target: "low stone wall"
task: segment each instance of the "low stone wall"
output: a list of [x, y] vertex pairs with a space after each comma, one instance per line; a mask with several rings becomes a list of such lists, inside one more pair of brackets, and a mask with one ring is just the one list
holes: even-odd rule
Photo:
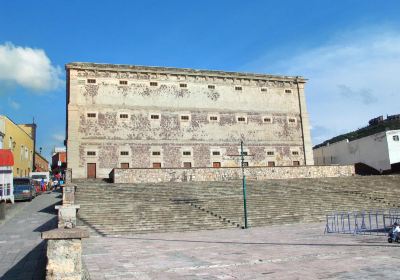
[[[128, 169], [114, 168], [110, 174], [110, 179], [115, 183], [146, 183], [169, 182], [211, 181], [218, 181], [237, 180], [241, 179], [242, 174], [241, 168], [193, 168], [187, 169], [183, 168], [171, 169], [136, 169], [132, 168]], [[340, 177], [351, 176], [355, 174], [354, 165], [345, 165], [343, 166], [312, 166], [268, 167], [246, 167], [245, 172], [246, 177], [250, 180], [288, 179], [293, 178], [310, 178], [333, 177]]]

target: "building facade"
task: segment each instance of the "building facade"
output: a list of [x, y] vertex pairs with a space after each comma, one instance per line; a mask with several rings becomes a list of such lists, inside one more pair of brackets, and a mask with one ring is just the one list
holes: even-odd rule
[[67, 165], [67, 155], [66, 151], [57, 151], [59, 152], [54, 152], [52, 156], [52, 162], [51, 167], [53, 174], [61, 172], [62, 173], [63, 173]]
[[100, 177], [107, 177], [113, 168], [190, 168], [235, 167], [239, 166], [240, 141], [244, 141], [245, 164], [249, 166], [274, 166], [313, 165], [313, 160], [308, 117], [305, 101], [304, 87], [306, 82], [305, 78], [258, 74], [186, 69], [85, 63], [71, 63], [66, 65], [67, 81], [67, 167], [72, 169], [73, 178]]
[[13, 170], [14, 177], [22, 177], [29, 176], [29, 172], [33, 171], [34, 145], [34, 140], [31, 135], [27, 133], [25, 129], [25, 125], [21, 125], [16, 124], [11, 120], [5, 116], [0, 116], [0, 123], [2, 122], [4, 125], [3, 149], [8, 149], [12, 151], [14, 159], [14, 163]]
[[[339, 138], [337, 142], [333, 139], [315, 147], [313, 151], [315, 164], [320, 165], [333, 165], [356, 164], [356, 172], [361, 174], [385, 173], [400, 171], [400, 129], [393, 129], [389, 130], [389, 128], [400, 128], [400, 119], [389, 119], [384, 121], [382, 117], [379, 122], [376, 122], [377, 118], [370, 121], [369, 126]], [[372, 168], [372, 170], [367, 169]]]
[[49, 170], [49, 162], [40, 154], [36, 152], [35, 151], [35, 156], [34, 171], [37, 172], [48, 172]]

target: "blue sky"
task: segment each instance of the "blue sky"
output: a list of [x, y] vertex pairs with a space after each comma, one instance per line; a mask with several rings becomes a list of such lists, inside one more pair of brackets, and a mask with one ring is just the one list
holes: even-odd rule
[[400, 113], [400, 92], [398, 84], [400, 69], [400, 1], [321, 0], [297, 1], [173, 1], [48, 1], [17, 1], [1, 1], [0, 12], [0, 114], [5, 114], [18, 123], [29, 123], [34, 116], [38, 126], [38, 147], [43, 147], [43, 154], [49, 158], [52, 147], [62, 145], [65, 127], [65, 79], [64, 64], [79, 61], [181, 67], [235, 71], [259, 72], [271, 74], [301, 75], [309, 79], [306, 92], [314, 145], [338, 134], [364, 126], [370, 118], [380, 115]]

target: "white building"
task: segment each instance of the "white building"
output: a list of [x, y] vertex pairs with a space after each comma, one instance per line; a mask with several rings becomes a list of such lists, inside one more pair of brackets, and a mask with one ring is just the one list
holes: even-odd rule
[[314, 157], [314, 161], [316, 165], [332, 165], [336, 164], [340, 165], [347, 164], [356, 164], [361, 163], [373, 168], [380, 172], [398, 171], [400, 163], [400, 130], [388, 130], [350, 141], [347, 139], [337, 142], [317, 146], [313, 151]]

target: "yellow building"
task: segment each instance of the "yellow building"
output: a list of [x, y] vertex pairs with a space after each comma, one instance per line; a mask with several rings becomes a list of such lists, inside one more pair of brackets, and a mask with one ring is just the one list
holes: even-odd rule
[[[14, 164], [13, 169], [14, 177], [27, 177], [33, 169], [34, 141], [34, 133], [29, 133], [26, 125], [18, 125], [16, 124], [6, 116], [0, 115], [0, 127], [3, 127], [3, 132], [1, 137], [2, 147], [4, 149], [9, 149], [12, 151], [14, 158]], [[34, 129], [36, 125], [32, 124], [32, 129]]]

